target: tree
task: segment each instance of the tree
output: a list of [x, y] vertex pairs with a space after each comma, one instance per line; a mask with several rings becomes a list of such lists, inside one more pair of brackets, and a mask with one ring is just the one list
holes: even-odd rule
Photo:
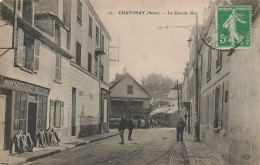
[[174, 86], [174, 82], [168, 77], [166, 75], [166, 77], [160, 74], [158, 74], [152, 73], [148, 75], [146, 79], [144, 76], [141, 82], [143, 87], [151, 94], [154, 99], [160, 99], [164, 98], [165, 94], [169, 91], [172, 86]]

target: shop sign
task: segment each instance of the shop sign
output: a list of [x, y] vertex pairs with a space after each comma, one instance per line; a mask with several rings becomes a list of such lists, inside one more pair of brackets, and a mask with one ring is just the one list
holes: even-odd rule
[[5, 88], [7, 88], [20, 91], [24, 91], [30, 93], [45, 95], [48, 95], [49, 93], [49, 89], [38, 86], [24, 82], [12, 79], [2, 76], [0, 76], [0, 87]]

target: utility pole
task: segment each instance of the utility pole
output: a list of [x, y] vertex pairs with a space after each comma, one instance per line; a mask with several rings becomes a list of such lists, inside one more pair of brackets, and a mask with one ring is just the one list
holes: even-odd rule
[[195, 127], [194, 125], [195, 131], [195, 137], [194, 141], [197, 142], [201, 141], [200, 140], [199, 136], [200, 132], [199, 127], [199, 111], [198, 98], [198, 94], [199, 90], [198, 92], [199, 87], [198, 78], [199, 80], [198, 75], [199, 77], [198, 68], [198, 58], [199, 54], [198, 49], [198, 27], [199, 29], [198, 24], [198, 15], [196, 12], [196, 24], [195, 41]]
[[195, 123], [194, 127], [195, 131], [195, 136], [194, 140], [195, 142], [199, 142], [200, 140], [199, 136], [200, 132], [199, 127], [200, 127], [199, 116], [199, 102], [198, 98], [199, 94], [199, 88], [198, 75], [199, 77], [198, 68], [198, 58], [199, 54], [198, 49], [198, 40], [199, 42], [198, 35], [198, 29], [199, 31], [198, 22], [198, 13], [196, 13], [196, 19], [195, 34], [194, 31], [189, 27], [195, 27], [193, 26], [171, 26], [161, 27], [161, 26], [156, 29], [162, 30], [160, 29], [165, 28], [165, 29], [172, 28], [185, 28], [191, 31], [195, 38], [195, 57]]

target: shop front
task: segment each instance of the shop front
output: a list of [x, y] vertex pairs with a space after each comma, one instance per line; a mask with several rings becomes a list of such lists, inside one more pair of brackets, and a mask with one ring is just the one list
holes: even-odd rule
[[1, 139], [0, 146], [4, 146], [0, 150], [9, 149], [9, 145], [10, 139], [18, 130], [20, 130], [25, 133], [30, 133], [32, 139], [35, 145], [35, 137], [37, 132], [41, 131], [46, 129], [47, 121], [47, 107], [48, 97], [50, 89], [29, 83], [22, 81], [6, 77], [0, 75], [0, 99], [1, 103], [6, 104], [0, 106], [0, 116], [6, 116], [3, 118], [1, 118], [1, 129], [0, 127], [1, 135]]

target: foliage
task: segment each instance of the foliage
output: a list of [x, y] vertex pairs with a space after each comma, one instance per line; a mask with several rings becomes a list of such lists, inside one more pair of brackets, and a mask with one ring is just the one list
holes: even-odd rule
[[166, 77], [160, 74], [151, 73], [145, 78], [144, 76], [141, 82], [143, 87], [150, 93], [155, 100], [158, 99], [162, 99], [166, 96], [165, 95], [170, 89], [172, 87], [175, 85], [173, 81], [168, 77], [166, 75]]

